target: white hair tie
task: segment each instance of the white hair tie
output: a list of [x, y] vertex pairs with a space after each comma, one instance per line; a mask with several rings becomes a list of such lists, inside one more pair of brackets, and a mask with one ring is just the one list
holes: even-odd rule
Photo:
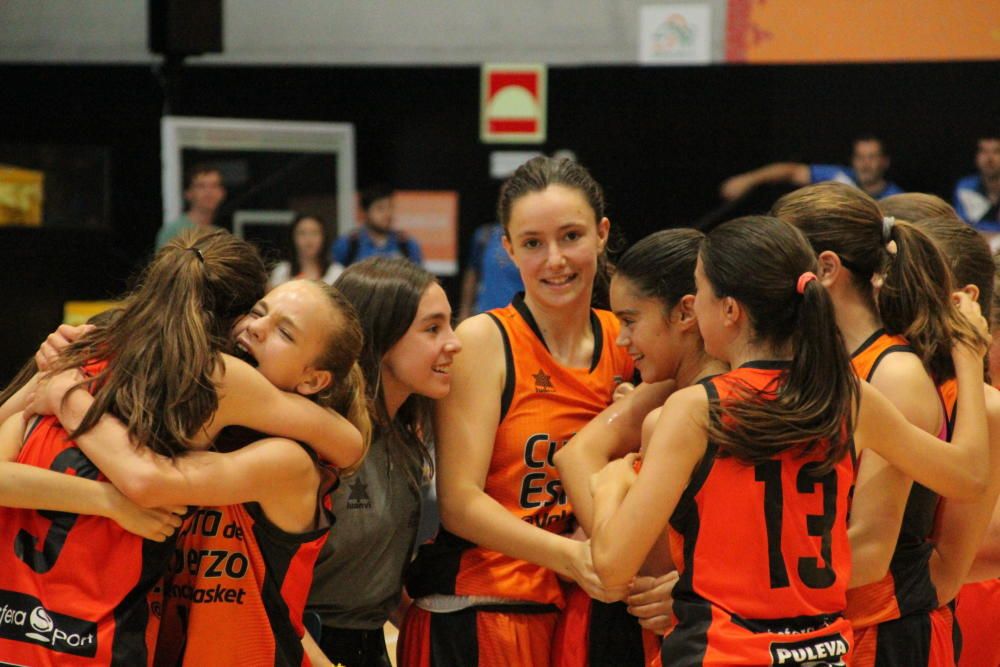
[[884, 216], [882, 219], [882, 242], [884, 246], [891, 241], [892, 230], [895, 224], [895, 220], [894, 216]]

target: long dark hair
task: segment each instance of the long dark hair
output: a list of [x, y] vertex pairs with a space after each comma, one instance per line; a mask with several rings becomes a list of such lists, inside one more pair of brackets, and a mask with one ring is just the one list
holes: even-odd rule
[[703, 233], [693, 229], [679, 228], [654, 232], [635, 243], [618, 258], [615, 268], [615, 276], [626, 278], [642, 296], [659, 300], [663, 305], [665, 315], [686, 295], [695, 293], [694, 271], [700, 248], [705, 237]]
[[107, 321], [68, 347], [53, 365], [52, 372], [80, 367], [95, 360], [107, 360], [107, 367], [85, 383], [94, 385], [94, 402], [75, 431], [68, 436], [74, 438], [90, 430], [105, 412], [123, 420], [133, 441], [142, 443], [158, 454], [172, 457], [183, 453], [219, 405], [213, 375], [221, 362], [220, 351], [230, 348], [231, 331], [236, 320], [246, 314], [263, 295], [267, 274], [255, 247], [223, 230], [190, 230], [165, 245], [143, 271], [133, 291], [108, 316]]
[[364, 334], [364, 346], [359, 360], [373, 409], [376, 437], [386, 440], [390, 462], [404, 470], [412, 487], [419, 490], [425, 472], [429, 476], [433, 463], [427, 444], [431, 431], [431, 400], [426, 397], [412, 393], [399, 408], [394, 418], [389, 418], [381, 375], [382, 361], [388, 351], [405, 335], [417, 314], [420, 301], [427, 288], [436, 281], [434, 276], [421, 267], [403, 258], [373, 257], [351, 265], [339, 276], [334, 285], [353, 305], [359, 317]]
[[[521, 165], [501, 187], [498, 202], [498, 218], [509, 240], [510, 215], [515, 202], [522, 197], [535, 192], [542, 192], [553, 184], [576, 190], [582, 194], [595, 215], [595, 223], [599, 224], [605, 216], [605, 200], [603, 190], [586, 168], [573, 160], [563, 158], [559, 159], [542, 156], [537, 156]], [[599, 256], [593, 285], [592, 304], [596, 307], [607, 308], [610, 278], [614, 268], [607, 256], [607, 247]]]
[[771, 217], [751, 216], [724, 223], [705, 238], [699, 256], [706, 276], [717, 298], [732, 297], [746, 310], [755, 342], [779, 347], [791, 344], [792, 358], [789, 368], [781, 374], [776, 385], [762, 392], [746, 386], [737, 389], [737, 398], [712, 407], [715, 417], [709, 425], [709, 438], [719, 445], [721, 452], [753, 465], [786, 450], [796, 449], [805, 454], [822, 451], [824, 441], [829, 443], [819, 472], [826, 472], [848, 453], [853, 424], [860, 398], [860, 390], [834, 316], [833, 305], [824, 287], [815, 279], [806, 284], [802, 294], [797, 293], [797, 281], [803, 273], [817, 270], [817, 261], [805, 237], [791, 225]]
[[[821, 183], [799, 189], [780, 198], [772, 208], [772, 214], [798, 227], [806, 236], [817, 254], [828, 250], [836, 253], [852, 275], [852, 283], [868, 300], [873, 313], [878, 314], [887, 332], [905, 336], [937, 384], [955, 376], [950, 351], [952, 343], [980, 341], [981, 336], [951, 303], [952, 277], [947, 262], [935, 244], [915, 226], [902, 220], [885, 220], [877, 203], [858, 188], [838, 183]], [[876, 291], [872, 283], [873, 276], [884, 276], [881, 288]], [[890, 242], [895, 242], [895, 253]]]
[[291, 268], [290, 277], [298, 276], [302, 269], [295, 244], [295, 233], [299, 225], [305, 220], [311, 219], [316, 221], [320, 225], [321, 233], [321, 242], [319, 259], [320, 267], [320, 279], [324, 276], [329, 268], [331, 261], [330, 262], [328, 235], [326, 222], [320, 217], [316, 215], [304, 214], [298, 214], [293, 220], [289, 228], [289, 240], [291, 244], [290, 261]]

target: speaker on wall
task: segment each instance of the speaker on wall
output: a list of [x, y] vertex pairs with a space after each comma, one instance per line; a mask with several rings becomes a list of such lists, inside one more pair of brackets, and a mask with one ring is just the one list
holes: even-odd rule
[[222, 29], [222, 0], [149, 0], [148, 5], [149, 26], [148, 31], [149, 50], [154, 53], [177, 56], [198, 55], [206, 53], [219, 53], [223, 52]]

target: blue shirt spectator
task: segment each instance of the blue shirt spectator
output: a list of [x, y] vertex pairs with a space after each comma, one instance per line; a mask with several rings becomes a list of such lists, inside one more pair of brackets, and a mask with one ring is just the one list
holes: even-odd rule
[[970, 175], [960, 179], [956, 185], [953, 197], [953, 204], [958, 214], [967, 222], [980, 231], [1000, 232], [1000, 138], [983, 137], [979, 139], [976, 157], [977, 174]]
[[363, 225], [350, 233], [337, 239], [331, 249], [332, 260], [345, 267], [353, 263], [373, 256], [394, 257], [402, 257], [421, 265], [423, 261], [421, 250], [418, 243], [401, 232], [392, 229], [394, 209], [392, 188], [382, 185], [377, 185], [360, 192], [360, 201], [365, 217]]
[[[825, 164], [810, 164], [809, 168], [810, 172], [810, 183], [815, 183], [827, 181], [834, 181], [861, 188], [854, 168], [848, 166]], [[889, 196], [902, 193], [905, 191], [892, 181], [885, 180], [882, 189], [875, 192], [868, 191], [874, 199], [882, 199]]]
[[418, 243], [401, 232], [395, 231], [388, 232], [383, 238], [378, 240], [374, 239], [366, 227], [361, 227], [336, 240], [332, 249], [332, 257], [333, 261], [345, 267], [353, 263], [373, 256], [396, 257], [402, 257], [410, 260], [418, 264], [422, 264], [423, 260], [421, 249]]
[[524, 289], [519, 271], [510, 258], [503, 246], [504, 231], [501, 225], [496, 223], [479, 226], [476, 231], [469, 252], [467, 269], [463, 281], [462, 310], [459, 317], [463, 318], [507, 305], [515, 294]]

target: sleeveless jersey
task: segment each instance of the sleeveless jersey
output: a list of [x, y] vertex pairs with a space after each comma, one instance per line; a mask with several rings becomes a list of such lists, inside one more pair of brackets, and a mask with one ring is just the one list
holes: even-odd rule
[[316, 561], [333, 520], [323, 500], [335, 483], [332, 473], [323, 468], [323, 480], [318, 490], [318, 511], [323, 526], [300, 534], [287, 533], [270, 522], [256, 502], [198, 510], [182, 531], [164, 582], [165, 605], [155, 659], [156, 667], [250, 665], [296, 666], [309, 664], [300, 645], [304, 627], [302, 619]]
[[[669, 522], [670, 549], [680, 576], [673, 593], [677, 625], [665, 635], [661, 653], [663, 667], [699, 664], [748, 664], [789, 665], [805, 663], [840, 665], [851, 654], [851, 627], [843, 617], [851, 566], [847, 529], [849, 495], [854, 477], [853, 449], [825, 473], [816, 473], [829, 447], [823, 442], [809, 454], [792, 448], [754, 466], [720, 454], [720, 447], [710, 440]], [[777, 391], [788, 362], [752, 362], [703, 382], [713, 407], [735, 398], [741, 390], [752, 389], [766, 401]]]
[[[931, 612], [938, 607], [937, 595], [930, 577], [929, 562], [933, 549], [931, 538], [940, 496], [914, 481], [905, 509], [899, 536], [886, 576], [880, 580], [851, 590], [848, 594], [847, 615], [857, 629], [887, 622], [910, 614]], [[888, 334], [880, 329], [851, 356], [856, 375], [870, 382], [883, 358], [894, 352], [914, 353], [905, 338]], [[957, 384], [952, 380], [939, 385], [938, 390], [946, 420], [938, 437], [950, 440], [950, 427], [957, 395]]]
[[[501, 416], [495, 439], [484, 491], [517, 518], [554, 533], [565, 533], [570, 527], [572, 510], [552, 459], [556, 451], [610, 403], [614, 387], [633, 376], [633, 361], [626, 351], [614, 345], [620, 326], [610, 311], [591, 310], [591, 322], [594, 335], [594, 354], [590, 368], [564, 368], [549, 353], [536, 322], [519, 294], [509, 306], [488, 312], [502, 334], [506, 365], [506, 380], [501, 400]], [[433, 594], [499, 597], [543, 604], [563, 605], [563, 594], [555, 573], [543, 567], [477, 546], [442, 529], [433, 544], [423, 546], [408, 576], [408, 591], [415, 598]]]
[[[152, 643], [158, 623], [156, 604], [152, 604], [152, 593], [168, 563], [174, 542], [156, 543], [127, 532], [111, 519], [61, 512], [0, 508], [0, 660], [32, 666], [116, 665], [131, 667], [150, 664]], [[72, 441], [55, 417], [44, 417], [34, 424], [16, 461], [94, 480], [108, 481]], [[103, 365], [94, 363], [85, 369], [93, 376]]]

